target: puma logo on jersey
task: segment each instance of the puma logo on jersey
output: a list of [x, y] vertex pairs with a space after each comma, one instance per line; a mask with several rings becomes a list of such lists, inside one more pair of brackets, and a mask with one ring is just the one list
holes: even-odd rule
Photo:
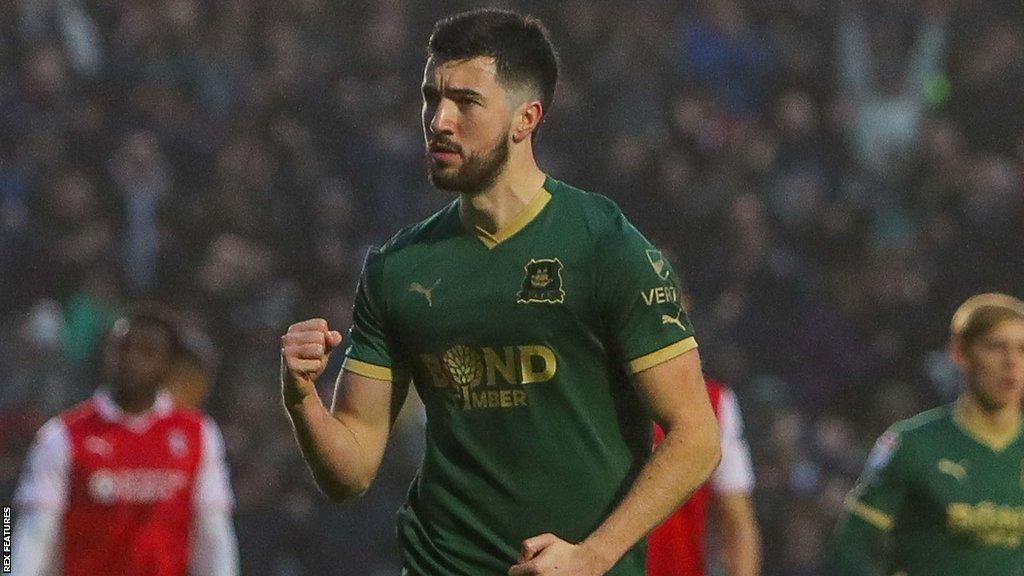
[[944, 458], [938, 461], [937, 468], [939, 472], [949, 475], [962, 482], [966, 476], [967, 472], [966, 468], [964, 464], [952, 461]]
[[424, 296], [427, 302], [429, 307], [432, 307], [432, 292], [440, 283], [442, 279], [438, 279], [429, 289], [424, 287], [423, 285], [417, 282], [413, 282], [409, 287], [409, 292], [415, 292]]
[[679, 318], [681, 311], [674, 317], [670, 316], [666, 314], [662, 314], [661, 319], [662, 325], [669, 324], [675, 324], [681, 329], [685, 331], [686, 328]]

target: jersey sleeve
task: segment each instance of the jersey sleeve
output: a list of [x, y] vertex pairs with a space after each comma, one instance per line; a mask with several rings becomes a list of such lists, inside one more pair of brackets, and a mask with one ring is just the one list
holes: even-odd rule
[[19, 576], [46, 576], [57, 573], [52, 567], [61, 566], [61, 520], [63, 513], [59, 510], [35, 507], [21, 510], [14, 527], [11, 565]]
[[753, 491], [755, 480], [749, 447], [745, 438], [741, 414], [735, 394], [730, 389], [723, 389], [719, 406], [721, 438], [721, 461], [711, 480], [714, 491], [718, 494], [749, 494]]
[[67, 429], [59, 418], [53, 418], [41, 427], [29, 452], [23, 473], [14, 497], [14, 503], [22, 509], [39, 509], [62, 510], [66, 507], [70, 480], [71, 448]]
[[849, 514], [883, 531], [891, 530], [895, 518], [903, 504], [907, 493], [907, 457], [906, 438], [891, 428], [879, 438], [868, 457], [865, 469], [854, 488], [846, 499], [845, 506]]
[[350, 332], [350, 342], [342, 369], [376, 380], [393, 380], [393, 357], [385, 330], [384, 313], [381, 290], [383, 271], [383, 257], [379, 249], [373, 248], [368, 252], [357, 291], [353, 313], [353, 325]]
[[675, 271], [661, 253], [621, 215], [617, 214], [609, 230], [605, 232], [599, 242], [596, 255], [596, 289], [598, 305], [614, 353], [624, 365], [627, 373], [632, 374], [645, 370], [697, 347], [692, 326], [680, 303], [681, 296]]
[[234, 502], [226, 459], [224, 441], [219, 429], [213, 420], [208, 417], [203, 417], [202, 432], [203, 450], [198, 474], [195, 487], [194, 500], [197, 514], [206, 509], [216, 509], [229, 511], [233, 508]]
[[191, 574], [200, 575], [236, 576], [239, 572], [239, 554], [237, 540], [231, 521], [230, 513], [224, 510], [215, 510], [207, 509], [197, 513], [191, 534], [189, 552], [189, 566]]

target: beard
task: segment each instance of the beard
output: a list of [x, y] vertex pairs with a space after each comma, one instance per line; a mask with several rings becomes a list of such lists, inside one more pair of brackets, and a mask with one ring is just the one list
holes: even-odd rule
[[503, 171], [507, 163], [509, 152], [509, 144], [504, 131], [499, 136], [489, 151], [482, 153], [475, 153], [468, 156], [459, 168], [440, 165], [428, 156], [428, 178], [432, 185], [441, 190], [472, 195], [486, 189], [492, 185]]
[[979, 376], [968, 376], [966, 383], [966, 390], [972, 394], [977, 402], [985, 411], [992, 412], [997, 411], [1005, 407], [1013, 401], [1013, 393], [999, 389], [1002, 383], [990, 383], [991, 390], [981, 382]]

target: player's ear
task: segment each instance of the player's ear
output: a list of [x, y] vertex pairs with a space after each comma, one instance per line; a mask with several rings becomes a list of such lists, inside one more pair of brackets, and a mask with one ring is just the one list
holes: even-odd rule
[[539, 125], [543, 116], [543, 107], [539, 100], [535, 99], [528, 99], [518, 106], [514, 114], [514, 120], [512, 124], [512, 138], [515, 143], [523, 142]]
[[964, 341], [958, 337], [952, 337], [949, 342], [948, 349], [949, 358], [956, 364], [959, 366], [963, 366], [966, 354]]

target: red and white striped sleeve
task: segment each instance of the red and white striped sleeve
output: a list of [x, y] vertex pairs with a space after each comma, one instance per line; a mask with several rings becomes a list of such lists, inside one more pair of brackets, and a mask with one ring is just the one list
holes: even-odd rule
[[204, 416], [202, 426], [202, 439], [203, 445], [200, 466], [195, 486], [194, 499], [194, 504], [197, 509], [219, 508], [230, 512], [235, 504], [231, 488], [223, 438], [218, 426], [211, 418]]
[[19, 484], [14, 496], [14, 502], [19, 510], [13, 536], [12, 565], [14, 572], [23, 576], [40, 576], [51, 573], [51, 567], [59, 564], [61, 519], [66, 507], [70, 480], [71, 452], [67, 428], [59, 418], [53, 418], [40, 429], [28, 455]]
[[68, 430], [60, 419], [55, 416], [41, 427], [29, 452], [18, 487], [14, 496], [14, 503], [21, 510], [41, 508], [63, 511], [66, 506], [70, 480], [71, 452]]
[[231, 489], [223, 439], [218, 427], [209, 417], [204, 417], [202, 430], [203, 438], [203, 452], [194, 493], [195, 513], [190, 545], [189, 563], [191, 574], [216, 574], [222, 576], [237, 576], [239, 572], [239, 556], [237, 540], [231, 521], [231, 514], [234, 504], [234, 500]]
[[722, 454], [721, 461], [711, 479], [712, 489], [719, 494], [749, 494], [754, 490], [755, 479], [749, 447], [745, 439], [742, 418], [736, 397], [731, 389], [723, 387], [719, 407], [719, 418]]

